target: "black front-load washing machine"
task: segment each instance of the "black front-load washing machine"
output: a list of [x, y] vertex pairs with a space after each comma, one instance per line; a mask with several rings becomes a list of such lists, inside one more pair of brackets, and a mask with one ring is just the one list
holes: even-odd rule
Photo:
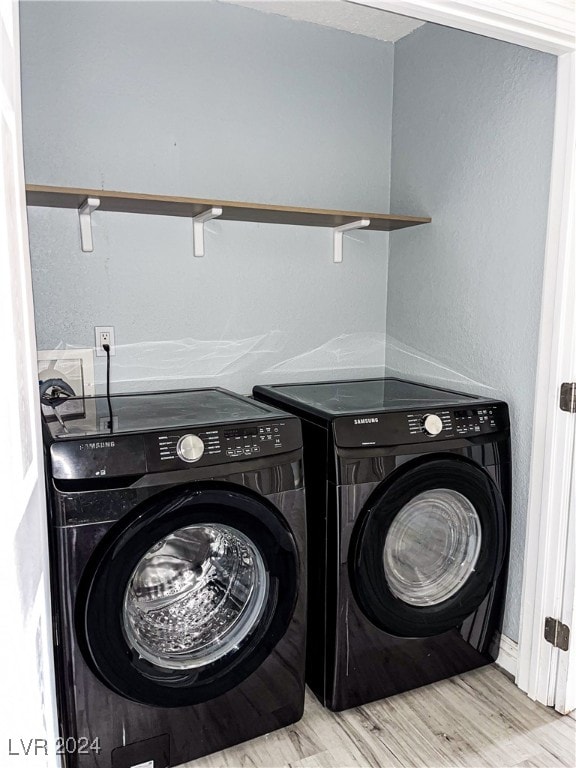
[[51, 544], [53, 605], [60, 724], [68, 766], [166, 768], [296, 722], [302, 715], [304, 699], [305, 626], [305, 514], [300, 425], [296, 417], [218, 388], [91, 398], [62, 408], [63, 414], [44, 420]]
[[509, 417], [506, 403], [391, 378], [255, 387], [254, 394], [260, 400], [291, 411], [303, 420], [309, 551], [309, 599], [307, 681], [323, 704], [336, 711], [412, 689], [492, 662], [490, 644], [501, 617], [508, 539], [511, 483]]

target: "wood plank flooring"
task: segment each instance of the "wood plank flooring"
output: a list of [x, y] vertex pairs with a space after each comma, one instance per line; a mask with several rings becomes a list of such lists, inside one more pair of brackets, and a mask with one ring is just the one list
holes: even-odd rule
[[471, 768], [576, 768], [576, 720], [535, 703], [522, 693], [506, 675], [493, 665], [445, 681], [341, 713], [332, 713], [322, 707], [308, 691], [304, 717], [300, 722], [276, 732], [186, 764], [186, 768], [456, 768], [461, 766]]

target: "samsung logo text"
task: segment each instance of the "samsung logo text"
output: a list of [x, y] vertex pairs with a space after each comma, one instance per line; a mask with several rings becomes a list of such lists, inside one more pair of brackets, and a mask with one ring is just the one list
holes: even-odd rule
[[80, 450], [92, 449], [96, 449], [111, 448], [115, 447], [115, 441], [103, 441], [99, 442], [92, 442], [88, 443], [80, 444]]
[[378, 423], [379, 421], [378, 417], [372, 417], [370, 418], [355, 418], [354, 421], [354, 425], [358, 425], [369, 424]]

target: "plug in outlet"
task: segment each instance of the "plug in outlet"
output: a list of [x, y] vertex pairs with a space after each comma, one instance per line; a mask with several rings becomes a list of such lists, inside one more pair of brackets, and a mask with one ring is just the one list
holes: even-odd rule
[[111, 356], [115, 355], [115, 349], [114, 326], [95, 326], [95, 341], [96, 357], [106, 357], [106, 352], [103, 347], [107, 343], [110, 348], [110, 354]]

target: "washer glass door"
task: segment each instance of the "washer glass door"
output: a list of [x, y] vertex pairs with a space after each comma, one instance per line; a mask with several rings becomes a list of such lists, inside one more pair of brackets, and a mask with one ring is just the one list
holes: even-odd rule
[[94, 673], [112, 690], [132, 700], [157, 706], [184, 706], [206, 701], [235, 687], [257, 669], [283, 637], [291, 621], [300, 589], [300, 556], [292, 532], [276, 507], [264, 498], [243, 488], [221, 483], [199, 483], [152, 496], [109, 530], [93, 553], [81, 579], [75, 605], [76, 630], [83, 655]]
[[225, 656], [242, 643], [260, 620], [268, 596], [269, 579], [262, 555], [253, 541], [236, 528], [220, 524], [195, 524], [175, 531], [153, 545], [140, 560], [129, 581], [124, 595], [123, 616], [124, 628], [130, 643], [143, 658], [160, 667], [175, 669], [191, 669], [209, 664]]

